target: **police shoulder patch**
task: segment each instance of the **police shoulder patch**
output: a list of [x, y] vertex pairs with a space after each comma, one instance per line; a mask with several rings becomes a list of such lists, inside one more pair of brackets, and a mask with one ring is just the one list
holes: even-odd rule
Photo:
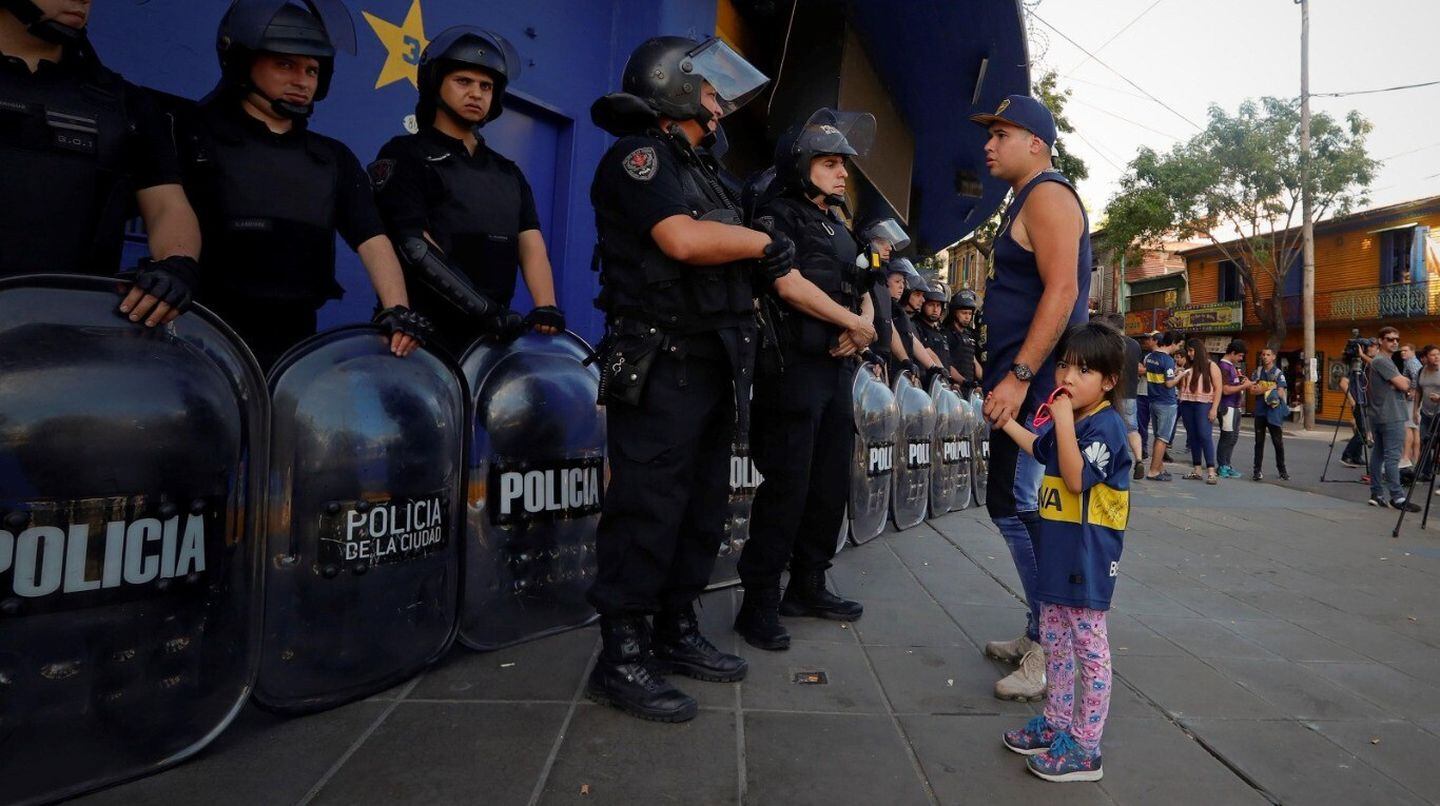
[[653, 147], [646, 146], [631, 151], [623, 160], [623, 166], [626, 173], [634, 179], [641, 181], [650, 181], [656, 173], [657, 162], [656, 153]]
[[393, 175], [394, 167], [397, 162], [393, 159], [379, 159], [370, 164], [368, 172], [372, 187], [377, 191], [383, 189]]

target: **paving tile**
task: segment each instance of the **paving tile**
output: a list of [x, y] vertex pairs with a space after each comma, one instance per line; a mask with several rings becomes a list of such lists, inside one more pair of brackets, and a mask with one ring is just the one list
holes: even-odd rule
[[[743, 709], [822, 712], [885, 713], [884, 702], [861, 647], [857, 644], [834, 644], [792, 641], [791, 649], [780, 652], [751, 652], [747, 656], [751, 669], [741, 688]], [[794, 682], [796, 673], [824, 671], [828, 682], [824, 685], [802, 685]]]
[[1201, 589], [1167, 586], [1164, 591], [1166, 595], [1199, 614], [1209, 618], [1226, 621], [1233, 620], [1249, 620], [1271, 618], [1268, 614], [1224, 592], [1208, 588]]
[[929, 802], [921, 780], [906, 752], [904, 742], [888, 715], [863, 715], [750, 713], [744, 714], [747, 784], [746, 803], [828, 806], [836, 804], [882, 804], [902, 806], [925, 804]]
[[284, 718], [247, 706], [235, 722], [200, 755], [172, 770], [69, 802], [89, 806], [167, 806], [171, 804], [194, 802], [202, 793], [207, 806], [245, 806], [256, 803], [297, 803], [377, 718], [389, 707], [389, 703], [359, 702], [321, 713], [297, 718]]
[[1232, 681], [1275, 706], [1291, 718], [1341, 720], [1374, 718], [1385, 713], [1375, 704], [1307, 669], [1303, 666], [1286, 660], [1227, 658], [1206, 658], [1207, 662]]
[[851, 624], [862, 642], [873, 645], [924, 646], [969, 646], [971, 642], [941, 606], [926, 598], [899, 605], [881, 601], [868, 606], [862, 619]]
[[1178, 716], [1200, 716], [1230, 718], [1281, 718], [1283, 712], [1233, 683], [1200, 661], [1193, 658], [1129, 657], [1115, 664], [1115, 673], [1171, 714]]
[[[1004, 731], [1022, 726], [1026, 718], [1019, 716], [948, 715], [944, 716], [909, 715], [898, 717], [940, 804], [1036, 804], [1046, 802], [1058, 796], [1053, 786], [1026, 771], [1024, 757], [1007, 750], [1000, 739]], [[1065, 787], [1064, 802], [1068, 805], [1110, 804], [1114, 802], [1099, 785], [1079, 784]], [[836, 803], [860, 803], [865, 801], [841, 798]]]
[[1242, 771], [1283, 803], [1388, 804], [1407, 804], [1424, 802], [1386, 776], [1316, 733], [1293, 721], [1256, 721], [1213, 719], [1185, 719], [1184, 724], [1231, 765]]
[[942, 607], [970, 638], [976, 649], [981, 650], [988, 641], [1009, 640], [1019, 637], [1025, 631], [1026, 611], [1023, 605], [1013, 601], [1005, 606], [994, 606], [942, 603]]
[[970, 573], [952, 573], [939, 569], [923, 567], [913, 571], [924, 589], [937, 601], [944, 605], [954, 604], [1021, 607], [1021, 599], [989, 575], [982, 572]]
[[318, 794], [315, 803], [350, 803], [423, 804], [471, 802], [502, 804], [525, 803], [530, 796], [569, 706], [556, 704], [402, 703], [355, 753]]
[[1411, 718], [1429, 718], [1440, 717], [1440, 690], [1382, 664], [1369, 662], [1355, 663], [1310, 662], [1302, 665], [1320, 675], [1382, 706], [1391, 712]]
[[410, 694], [410, 700], [542, 700], [569, 702], [573, 697], [599, 640], [598, 628], [591, 627], [572, 631], [491, 652], [476, 652], [458, 646], [425, 674]]
[[1265, 804], [1265, 798], [1212, 756], [1178, 726], [1166, 720], [1124, 718], [1116, 714], [1112, 704], [1111, 718], [1107, 720], [1102, 742], [1104, 777], [1100, 785], [1117, 803], [1136, 804], [1162, 803], [1169, 804]]
[[1266, 649], [1284, 658], [1297, 661], [1314, 660], [1345, 661], [1364, 661], [1362, 656], [1350, 649], [1287, 621], [1268, 619], [1239, 621], [1223, 624], [1226, 628], [1259, 644]]
[[1013, 669], [985, 658], [971, 646], [961, 647], [868, 647], [867, 652], [895, 713], [1012, 714], [1024, 719], [1036, 712], [1032, 705], [999, 700], [993, 697], [993, 683]]
[[1113, 658], [1134, 656], [1178, 657], [1187, 655], [1186, 651], [1140, 622], [1137, 618], [1112, 610], [1106, 618]]
[[1360, 722], [1306, 722], [1307, 727], [1320, 733], [1372, 767], [1384, 773], [1416, 794], [1428, 800], [1440, 799], [1440, 781], [1436, 775], [1434, 754], [1435, 738], [1410, 722], [1369, 720]]
[[[738, 802], [735, 713], [702, 710], [694, 720], [678, 725], [637, 720], [609, 707], [584, 705], [577, 710], [549, 776], [540, 803], [545, 804], [729, 804]], [[487, 797], [472, 798], [471, 802], [490, 802]]]
[[1210, 619], [1194, 618], [1182, 618], [1142, 614], [1137, 616], [1137, 620], [1157, 633], [1195, 655], [1204, 658], [1220, 657], [1279, 658], [1259, 644], [1248, 640]]

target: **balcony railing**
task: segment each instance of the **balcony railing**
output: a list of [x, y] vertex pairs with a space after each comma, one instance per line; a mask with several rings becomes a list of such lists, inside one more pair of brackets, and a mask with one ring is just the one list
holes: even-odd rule
[[[1317, 322], [1335, 322], [1440, 316], [1440, 283], [1397, 283], [1373, 288], [1323, 292], [1315, 294], [1315, 317]], [[1296, 295], [1284, 297], [1284, 316], [1287, 325], [1299, 325], [1301, 321], [1301, 296]], [[1245, 305], [1245, 321], [1247, 326], [1259, 325], [1253, 306]]]

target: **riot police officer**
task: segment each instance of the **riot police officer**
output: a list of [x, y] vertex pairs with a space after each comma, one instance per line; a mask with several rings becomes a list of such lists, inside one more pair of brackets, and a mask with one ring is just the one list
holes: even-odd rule
[[0, 175], [0, 277], [49, 271], [109, 276], [119, 268], [125, 223], [136, 206], [145, 223], [151, 255], [127, 276], [135, 281], [119, 309], [131, 319], [151, 327], [174, 318], [188, 305], [198, 280], [199, 228], [179, 181], [173, 142], [148, 93], [101, 65], [85, 34], [91, 4], [64, 0], [0, 0]]
[[603, 649], [587, 684], [587, 696], [643, 718], [679, 722], [695, 716], [697, 703], [662, 677], [665, 670], [712, 682], [742, 680], [748, 668], [743, 659], [720, 651], [700, 634], [692, 603], [707, 585], [723, 534], [732, 438], [746, 427], [755, 346], [754, 282], [788, 273], [795, 249], [787, 239], [741, 226], [739, 202], [696, 149], [712, 144], [719, 118], [751, 99], [768, 80], [720, 41], [662, 37], [645, 41], [631, 55], [623, 72], [623, 92], [604, 96], [591, 107], [594, 122], [620, 139], [601, 158], [590, 193], [596, 214], [601, 292], [596, 304], [606, 313], [607, 336], [599, 349], [611, 476], [597, 533], [597, 578], [587, 597], [601, 615]]
[[354, 50], [353, 22], [340, 0], [306, 0], [303, 5], [273, 0], [235, 0], [220, 22], [216, 43], [222, 77], [215, 91], [178, 121], [181, 158], [187, 191], [196, 206], [207, 248], [206, 277], [199, 298], [235, 328], [267, 370], [284, 351], [317, 331], [316, 311], [328, 299], [339, 298], [342, 291], [335, 278], [334, 236], [337, 231], [360, 256], [383, 307], [374, 318], [391, 332], [391, 352], [405, 356], [425, 337], [429, 324], [408, 308], [403, 274], [377, 212], [367, 176], [352, 152], [339, 141], [314, 133], [306, 125], [316, 102], [326, 97], [333, 75], [336, 47]]
[[[754, 389], [751, 453], [763, 478], [752, 505], [750, 534], [737, 568], [746, 593], [734, 626], [750, 645], [769, 650], [788, 649], [790, 639], [778, 616], [814, 616], [852, 622], [863, 614], [863, 606], [828, 592], [825, 581], [845, 509], [854, 432], [851, 390], [856, 364], [852, 357], [875, 341], [868, 269], [856, 265], [862, 247], [833, 208], [843, 207], [848, 172], [846, 159], [868, 152], [875, 130], [874, 116], [822, 109], [781, 137], [775, 152], [774, 197], [761, 205], [758, 212], [796, 244], [796, 269], [772, 282], [771, 293], [779, 298], [783, 319], [778, 325], [780, 361], [763, 361]], [[779, 592], [781, 577], [788, 566], [791, 578], [782, 599]]]
[[894, 250], [907, 248], [910, 238], [892, 217], [873, 222], [862, 230], [862, 239], [869, 244], [869, 261], [872, 271], [870, 296], [874, 314], [874, 321], [877, 337], [871, 349], [890, 368], [900, 362], [909, 362], [909, 353], [900, 334], [893, 321], [893, 310], [886, 285], [888, 278], [888, 267]]
[[952, 363], [948, 339], [940, 324], [946, 309], [947, 298], [939, 286], [930, 286], [923, 293], [923, 301], [914, 318], [918, 337], [935, 359], [937, 363], [932, 367], [928, 367], [931, 377], [938, 375], [949, 380]]
[[902, 370], [909, 370], [915, 373], [927, 371], [937, 364], [937, 360], [924, 346], [918, 337], [918, 329], [914, 326], [913, 315], [922, 301], [926, 284], [908, 259], [902, 257], [893, 259], [887, 269], [887, 283], [890, 294], [893, 327], [904, 352], [892, 355], [892, 375]]
[[974, 323], [978, 302], [973, 290], [963, 289], [951, 297], [947, 307], [948, 341], [952, 363], [952, 380], [959, 383], [964, 394], [968, 395], [978, 384], [982, 371], [978, 361], [979, 335]]
[[422, 52], [418, 66], [419, 99], [415, 112], [419, 133], [394, 138], [383, 147], [369, 170], [382, 215], [412, 279], [414, 307], [434, 322], [440, 340], [457, 356], [485, 330], [512, 331], [519, 317], [509, 310], [515, 292], [517, 263], [535, 304], [526, 321], [538, 332], [553, 333], [565, 330], [565, 316], [556, 306], [553, 276], [531, 189], [518, 165], [488, 147], [478, 130], [502, 114], [506, 89], [520, 75], [519, 55], [506, 39], [490, 31], [459, 25], [439, 33]]

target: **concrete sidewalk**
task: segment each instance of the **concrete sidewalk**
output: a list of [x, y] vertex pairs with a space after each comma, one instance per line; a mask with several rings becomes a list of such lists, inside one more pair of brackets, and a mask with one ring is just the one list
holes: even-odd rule
[[721, 590], [703, 600], [709, 635], [752, 661], [749, 680], [733, 686], [680, 681], [703, 705], [697, 720], [680, 726], [645, 723], [589, 703], [581, 694], [585, 672], [599, 645], [594, 627], [487, 655], [458, 650], [423, 676], [379, 697], [308, 718], [282, 719], [251, 709], [200, 758], [171, 771], [85, 798], [85, 804], [266, 803], [893, 804], [1027, 802], [1062, 796], [1069, 803], [1440, 803], [1440, 780], [1430, 751], [1440, 739], [1440, 617], [1436, 613], [1440, 537], [1418, 532], [1394, 540], [1376, 535], [1375, 510], [1312, 493], [1238, 481], [1215, 487], [1179, 482], [1138, 489], [1110, 625], [1117, 683], [1105, 740], [1105, 779], [1097, 784], [1047, 785], [999, 743], [1002, 730], [1023, 724], [1039, 707], [994, 700], [989, 690], [1006, 669], [981, 657], [983, 641], [1016, 636], [1023, 625], [1019, 586], [1003, 542], [980, 510], [969, 510], [842, 552], [832, 573], [836, 587], [866, 603], [865, 619], [853, 624], [789, 620], [796, 641], [787, 653], [766, 653], [739, 645], [729, 627], [739, 593]]

